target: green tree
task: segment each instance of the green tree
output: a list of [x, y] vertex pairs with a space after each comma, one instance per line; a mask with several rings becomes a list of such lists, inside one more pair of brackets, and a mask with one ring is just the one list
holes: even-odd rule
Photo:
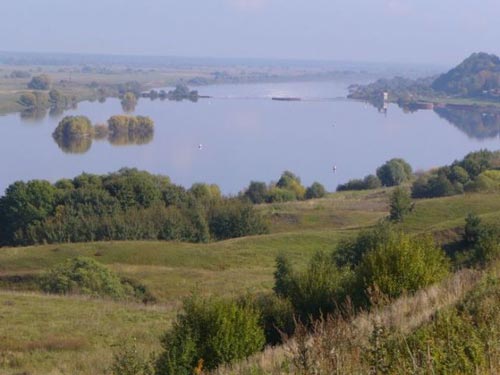
[[412, 168], [407, 162], [402, 159], [395, 158], [388, 161], [383, 165], [377, 169], [376, 173], [381, 182], [385, 186], [395, 186], [407, 181], [411, 179], [412, 173]]
[[111, 271], [105, 266], [88, 257], [77, 257], [66, 261], [51, 268], [41, 279], [41, 289], [48, 293], [63, 294], [68, 294], [72, 293], [79, 294], [84, 294], [96, 296], [109, 296], [115, 298], [124, 298], [127, 294], [133, 292], [125, 287], [118, 276]]
[[398, 297], [404, 292], [412, 293], [421, 288], [441, 280], [448, 273], [449, 263], [444, 253], [435, 243], [431, 236], [416, 237], [396, 230], [391, 230], [386, 237], [373, 244], [363, 257], [362, 261], [356, 272], [362, 291], [375, 286], [385, 295], [392, 298]]
[[51, 84], [51, 80], [49, 76], [45, 74], [43, 74], [38, 76], [34, 76], [28, 84], [28, 88], [30, 89], [37, 90], [47, 90], [50, 88]]
[[244, 196], [248, 198], [251, 202], [255, 204], [259, 204], [264, 203], [267, 195], [268, 191], [266, 184], [262, 182], [251, 181], [248, 188], [247, 189], [244, 194]]
[[156, 371], [157, 375], [191, 375], [201, 360], [205, 369], [212, 370], [222, 364], [241, 360], [262, 349], [265, 341], [264, 333], [260, 323], [260, 313], [251, 306], [237, 304], [236, 302], [213, 299], [205, 300], [195, 297], [191, 297], [184, 302], [183, 310], [178, 316], [172, 327], [162, 339], [163, 351], [157, 360]]
[[390, 197], [390, 211], [389, 220], [396, 222], [402, 222], [407, 215], [413, 211], [414, 205], [411, 199], [409, 191], [405, 188], [398, 186], [393, 191]]
[[35, 180], [28, 182], [16, 182], [12, 184], [7, 188], [4, 196], [0, 198], [0, 241], [4, 244], [26, 244], [26, 232], [29, 226], [42, 221], [52, 213], [54, 209], [56, 200], [57, 189], [46, 181]]
[[326, 194], [326, 190], [323, 185], [317, 182], [314, 182], [311, 186], [306, 189], [305, 198], [306, 199], [310, 199], [323, 198]]

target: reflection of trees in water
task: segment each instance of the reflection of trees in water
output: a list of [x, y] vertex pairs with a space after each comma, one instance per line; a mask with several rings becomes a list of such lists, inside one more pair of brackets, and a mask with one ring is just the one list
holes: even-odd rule
[[500, 111], [454, 108], [447, 107], [445, 108], [435, 108], [434, 110], [440, 117], [445, 119], [453, 125], [465, 133], [471, 138], [480, 139], [485, 139], [497, 137], [500, 135]]
[[124, 112], [129, 113], [134, 112], [137, 104], [137, 98], [133, 93], [129, 92], [123, 96], [123, 97], [121, 101], [122, 108]]
[[61, 150], [66, 153], [81, 154], [88, 152], [92, 145], [93, 140], [102, 140], [107, 139], [110, 144], [114, 146], [137, 145], [144, 145], [150, 143], [154, 137], [154, 130], [143, 132], [117, 132], [108, 134], [100, 131], [96, 131], [94, 138], [90, 137], [64, 137], [60, 138], [54, 137], [55, 141]]
[[34, 108], [32, 109], [26, 109], [20, 112], [20, 116], [23, 121], [28, 122], [38, 122], [44, 119], [47, 114], [47, 109], [45, 108]]
[[85, 137], [71, 138], [63, 137], [61, 138], [54, 138], [59, 147], [63, 152], [68, 153], [77, 154], [81, 154], [85, 153], [90, 150], [92, 143], [92, 137]]
[[113, 145], [117, 146], [126, 145], [142, 145], [150, 143], [153, 139], [154, 135], [154, 131], [152, 129], [151, 131], [141, 132], [119, 132], [111, 133], [108, 138], [109, 142]]

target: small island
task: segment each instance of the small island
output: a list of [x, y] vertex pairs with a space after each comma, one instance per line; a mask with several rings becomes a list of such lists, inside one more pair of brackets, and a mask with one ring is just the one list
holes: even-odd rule
[[177, 85], [176, 84], [176, 88], [167, 92], [164, 90], [157, 91], [153, 90], [141, 94], [142, 97], [149, 98], [152, 100], [159, 98], [163, 100], [167, 99], [173, 101], [179, 101], [188, 100], [194, 102], [198, 101], [199, 98], [203, 98], [199, 94], [197, 90], [191, 90], [185, 83], [181, 83]]
[[90, 120], [84, 116], [67, 116], [62, 119], [55, 130], [52, 135], [55, 141], [64, 152], [71, 153], [84, 153], [90, 150], [93, 140], [102, 140], [106, 139], [113, 145], [147, 144], [153, 139], [154, 133], [154, 121], [148, 117], [141, 116], [117, 115], [111, 117], [106, 124], [98, 124], [93, 126]]

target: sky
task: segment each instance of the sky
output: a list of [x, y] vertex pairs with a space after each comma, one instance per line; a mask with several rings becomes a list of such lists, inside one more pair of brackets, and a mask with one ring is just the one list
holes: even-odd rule
[[473, 52], [480, 51], [500, 54], [500, 0], [494, 0], [78, 0], [0, 0], [0, 49], [4, 51], [85, 53], [198, 57], [295, 59], [318, 60], [447, 64], [457, 63]]

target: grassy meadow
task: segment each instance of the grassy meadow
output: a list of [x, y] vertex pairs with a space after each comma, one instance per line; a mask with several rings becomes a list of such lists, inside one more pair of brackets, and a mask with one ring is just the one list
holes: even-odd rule
[[[303, 266], [316, 250], [332, 251], [339, 240], [356, 235], [358, 231], [372, 226], [388, 214], [388, 197], [391, 189], [380, 189], [362, 192], [346, 192], [331, 194], [325, 198], [301, 202], [262, 205], [258, 208], [270, 223], [270, 234], [202, 244], [162, 242], [113, 242], [49, 245], [0, 249], [0, 374], [94, 374], [105, 373], [111, 362], [116, 345], [134, 337], [140, 348], [147, 352], [159, 350], [159, 339], [168, 327], [183, 298], [194, 291], [206, 295], [235, 296], [247, 292], [268, 291], [272, 288], [275, 257], [281, 253], [286, 253], [297, 266]], [[36, 288], [36, 277], [52, 266], [77, 255], [85, 255], [105, 264], [122, 276], [134, 279], [146, 285], [157, 299], [157, 303], [149, 305], [75, 296], [53, 296], [40, 293]], [[497, 222], [500, 218], [500, 193], [475, 193], [443, 198], [418, 200], [413, 212], [403, 224], [405, 229], [415, 233], [435, 233], [438, 240], [445, 243], [455, 240], [464, 224], [464, 218], [470, 212], [476, 213], [487, 222]]]

